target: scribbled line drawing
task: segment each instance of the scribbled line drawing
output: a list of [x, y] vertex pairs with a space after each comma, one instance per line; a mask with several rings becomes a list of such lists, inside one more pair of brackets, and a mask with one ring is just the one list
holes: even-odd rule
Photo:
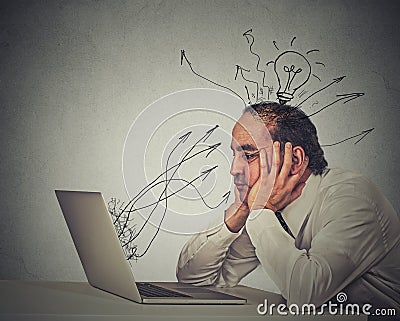
[[256, 81], [247, 79], [243, 75], [243, 71], [251, 72], [243, 68], [236, 64], [237, 69], [236, 71], [235, 80], [237, 79], [237, 75], [240, 68], [242, 78], [245, 80], [256, 84], [256, 92], [253, 97], [258, 101], [263, 98], [264, 90], [263, 88], [267, 88], [267, 99], [270, 99], [270, 94], [272, 94], [273, 88], [272, 86], [265, 83], [266, 75], [266, 71], [261, 69], [260, 68], [260, 63], [261, 59], [260, 55], [256, 53], [253, 49], [254, 41], [255, 43], [255, 38], [252, 33], [253, 32], [252, 28], [243, 33], [243, 35], [246, 39], [249, 46], [249, 52], [257, 58], [255, 69], [258, 72], [262, 74], [262, 81], [261, 85]]
[[[243, 33], [243, 35], [246, 39], [249, 46], [249, 52], [257, 58], [255, 66], [255, 70], [262, 74], [262, 79], [261, 83], [253, 79], [250, 79], [246, 73], [250, 73], [251, 70], [240, 65], [236, 64], [236, 70], [234, 80], [238, 80], [239, 76], [245, 82], [244, 88], [246, 93], [247, 99], [247, 103], [244, 98], [235, 91], [228, 87], [218, 83], [200, 74], [196, 71], [194, 69], [191, 62], [188, 59], [185, 50], [181, 49], [180, 61], [182, 66], [185, 60], [189, 66], [190, 70], [197, 76], [215, 85], [226, 89], [233, 93], [241, 99], [245, 105], [250, 104], [254, 101], [256, 102], [261, 101], [267, 99], [268, 101], [273, 93], [274, 89], [272, 85], [267, 85], [265, 81], [266, 81], [266, 71], [260, 68], [261, 56], [254, 51], [253, 47], [255, 40], [254, 36], [252, 34], [252, 28]], [[255, 87], [255, 91], [249, 90], [249, 86]]]
[[[304, 55], [297, 51], [291, 49], [282, 52], [273, 60], [267, 62], [265, 67], [269, 68], [272, 63], [273, 67], [273, 73], [276, 77], [279, 87], [276, 93], [278, 99], [281, 104], [287, 103], [293, 99], [296, 91], [307, 83], [312, 75], [321, 82], [321, 78], [316, 73], [312, 71], [311, 65], [306, 55], [320, 50], [314, 49], [310, 50]], [[244, 83], [244, 87], [248, 104], [265, 100], [269, 100], [274, 91], [273, 86], [266, 84], [267, 72], [260, 67], [261, 57], [254, 49], [255, 39], [252, 28], [243, 33], [248, 45], [249, 51], [256, 59], [254, 67], [256, 72], [260, 73], [261, 79], [261, 83], [253, 78], [255, 77], [250, 77], [251, 69], [240, 65], [236, 63], [235, 81], [241, 79]], [[246, 105], [245, 99], [235, 91], [228, 87], [211, 80], [195, 71], [184, 50], [182, 48], [180, 58], [181, 66], [185, 60], [192, 72], [197, 76], [215, 85], [226, 89], [238, 96]], [[323, 62], [317, 61], [314, 65], [326, 67]], [[293, 37], [290, 43], [290, 47], [293, 47], [296, 37]], [[274, 46], [279, 52], [277, 42], [273, 41]]]
[[374, 130], [376, 128], [370, 128], [372, 129], [365, 130], [360, 133], [344, 139], [337, 142], [336, 143], [328, 144], [321, 145], [321, 147], [328, 147], [337, 145], [349, 140], [362, 136], [358, 140], [353, 143], [356, 144], [358, 143]]
[[[310, 57], [321, 51], [318, 49], [310, 49], [303, 54], [292, 48], [297, 38], [294, 36], [290, 42], [290, 48], [282, 51], [275, 40], [271, 42], [279, 53], [275, 59], [271, 60], [266, 63], [267, 70], [260, 69], [261, 56], [253, 50], [255, 39], [253, 35], [253, 29], [249, 29], [242, 34], [246, 39], [249, 46], [249, 52], [257, 58], [255, 66], [255, 70], [262, 74], [262, 84], [249, 77], [251, 69], [236, 64], [235, 80], [242, 79], [245, 83], [244, 87], [248, 104], [265, 100], [264, 93], [268, 101], [273, 92], [273, 85], [266, 85], [267, 73], [268, 68], [272, 67], [278, 84], [278, 88], [276, 92], [277, 99], [280, 104], [285, 104], [295, 100], [302, 100], [293, 106], [297, 108], [303, 108], [303, 106], [311, 98], [321, 93], [330, 87], [338, 84], [346, 77], [345, 75], [335, 78], [330, 82], [319, 89], [312, 91], [303, 89], [309, 83], [311, 76], [321, 82], [321, 78], [314, 71], [314, 66], [326, 68], [325, 64], [320, 61], [316, 61], [311, 65], [309, 56]], [[364, 95], [364, 92], [352, 92], [343, 94], [336, 94], [336, 99], [308, 115], [305, 117], [311, 117], [336, 104], [341, 101], [345, 104]], [[181, 60], [186, 57], [183, 50], [181, 52]], [[390, 87], [384, 79], [386, 88], [396, 90]], [[354, 137], [350, 137], [334, 144], [338, 144]], [[311, 104], [311, 108], [320, 103], [319, 102]], [[226, 88], [231, 91], [231, 89], [212, 82], [217, 85]], [[367, 129], [367, 134], [371, 133]], [[365, 134], [360, 140], [366, 136]], [[251, 90], [255, 87], [256, 90]]]
[[[196, 191], [204, 205], [210, 209], [214, 209], [227, 202], [230, 196], [230, 191], [223, 194], [222, 199], [218, 204], [214, 205], [208, 204], [198, 189], [193, 183], [197, 180], [204, 180], [213, 172], [217, 169], [218, 165], [215, 165], [207, 169], [202, 171], [196, 176], [190, 179], [180, 178], [174, 178], [176, 173], [183, 163], [185, 163], [197, 157], [204, 155], [206, 158], [222, 144], [220, 143], [211, 144], [194, 153], [193, 150], [201, 143], [205, 143], [219, 126], [217, 125], [206, 131], [202, 137], [189, 147], [188, 151], [184, 153], [179, 162], [170, 166], [171, 157], [180, 145], [185, 144], [188, 138], [192, 135], [192, 130], [179, 137], [177, 143], [168, 155], [164, 171], [160, 174], [133, 197], [127, 204], [121, 203], [114, 198], [109, 203], [109, 211], [113, 219], [114, 226], [128, 260], [143, 257], [148, 251], [151, 245], [158, 234], [168, 210], [168, 199], [176, 195], [186, 188], [190, 187]], [[162, 216], [151, 239], [144, 250], [140, 254], [138, 247], [134, 242], [144, 229], [149, 222], [156, 209], [160, 207], [161, 203], [163, 205]], [[148, 204], [140, 206], [136, 206], [137, 202], [142, 199], [149, 192], [155, 193], [154, 188], [160, 185], [165, 185], [157, 200]], [[147, 209], [151, 209], [140, 229], [133, 223], [134, 217], [133, 215], [136, 211]], [[176, 182], [181, 181], [183, 184], [180, 188], [168, 194], [168, 188], [171, 182]]]

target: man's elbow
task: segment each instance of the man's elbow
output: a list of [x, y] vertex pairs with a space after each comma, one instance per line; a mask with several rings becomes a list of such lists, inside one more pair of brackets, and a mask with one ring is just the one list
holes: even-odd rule
[[176, 277], [178, 281], [179, 282], [183, 283], [187, 283], [191, 284], [192, 282], [190, 281], [194, 279], [193, 278], [191, 274], [187, 273], [187, 271], [183, 268], [181, 268], [177, 267], [176, 272]]

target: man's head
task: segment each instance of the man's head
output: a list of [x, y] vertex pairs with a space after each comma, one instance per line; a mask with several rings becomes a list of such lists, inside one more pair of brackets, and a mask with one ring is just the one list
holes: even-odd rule
[[321, 174], [327, 165], [323, 151], [319, 144], [316, 129], [309, 119], [302, 111], [297, 108], [272, 102], [263, 102], [249, 106], [245, 109], [243, 114], [234, 127], [232, 133], [232, 142], [231, 147], [233, 151], [234, 155], [231, 168], [231, 174], [234, 178], [235, 184], [238, 188], [241, 200], [244, 200], [247, 192], [256, 182], [260, 174], [259, 151], [263, 148], [267, 148], [268, 162], [272, 168], [272, 158], [273, 150], [272, 145], [274, 141], [280, 141], [282, 154], [286, 142], [291, 142], [293, 147], [293, 175], [300, 168], [305, 156], [309, 156], [309, 163], [308, 167], [311, 172], [315, 174]]
[[261, 102], [248, 107], [244, 110], [244, 114], [249, 113], [253, 115], [257, 119], [261, 120], [267, 127], [272, 139], [280, 142], [282, 152], [286, 142], [291, 142], [293, 147], [299, 146], [303, 148], [305, 153], [309, 158], [309, 163], [308, 167], [314, 175], [321, 174], [328, 164], [324, 156], [324, 153], [318, 141], [317, 130], [307, 115], [301, 110], [296, 107], [281, 104], [274, 102]]

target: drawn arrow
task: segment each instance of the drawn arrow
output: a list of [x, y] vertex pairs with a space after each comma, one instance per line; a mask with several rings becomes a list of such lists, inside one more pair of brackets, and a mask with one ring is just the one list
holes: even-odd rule
[[249, 50], [253, 55], [257, 57], [256, 70], [262, 73], [263, 75], [262, 81], [263, 87], [266, 87], [265, 82], [265, 77], [266, 75], [264, 70], [259, 69], [260, 62], [261, 58], [260, 57], [257, 53], [253, 51], [252, 47], [255, 41], [255, 39], [253, 35], [250, 33], [252, 33], [252, 29], [250, 29], [243, 33], [243, 37], [244, 35], [246, 39], [248, 44], [249, 44]]
[[[182, 163], [186, 162], [200, 154], [209, 151], [207, 155], [213, 150], [214, 150], [219, 146], [211, 145], [197, 152], [189, 157], [186, 155], [191, 152], [198, 143], [202, 140], [206, 139], [213, 133], [215, 129], [219, 127], [219, 125], [216, 125], [205, 133], [192, 147], [189, 151], [180, 162], [168, 168], [163, 172], [158, 175], [154, 180], [147, 185], [140, 191], [128, 202], [123, 210], [123, 213], [130, 206], [132, 207], [137, 199], [141, 197], [150, 190], [157, 181], [164, 175], [168, 172], [179, 167]], [[183, 139], [173, 148], [175, 149], [179, 144], [184, 142], [189, 136], [191, 132], [189, 132], [179, 137]], [[171, 152], [168, 157], [170, 158]]]
[[264, 77], [263, 78], [263, 82], [265, 77], [265, 73], [264, 71], [259, 69], [260, 60], [261, 60], [260, 56], [255, 52], [253, 51], [252, 47], [255, 41], [255, 39], [253, 35], [250, 33], [252, 33], [252, 29], [250, 29], [243, 33], [243, 36], [245, 36], [247, 41], [249, 45], [249, 50], [252, 54], [256, 56], [257, 58], [256, 70], [263, 73]]
[[217, 83], [216, 82], [209, 79], [196, 72], [193, 68], [191, 63], [188, 59], [186, 55], [185, 50], [181, 50], [181, 54], [180, 58], [181, 64], [182, 66], [184, 61], [186, 61], [186, 62], [193, 73], [197, 76], [215, 85], [228, 90], [234, 94], [242, 100], [245, 105], [246, 105], [246, 103], [240, 95], [228, 87], [222, 85]]
[[[172, 179], [172, 181], [181, 181], [185, 183], [186, 183], [186, 185], [168, 195], [168, 199], [169, 198], [180, 192], [182, 190], [190, 185], [193, 189], [194, 188], [202, 200], [206, 207], [211, 208], [209, 209], [214, 209], [218, 207], [223, 203], [227, 203], [231, 193], [230, 191], [226, 192], [222, 197], [223, 198], [221, 202], [214, 206], [210, 206], [205, 200], [198, 189], [193, 183], [198, 177], [190, 181], [188, 181], [184, 179]], [[134, 212], [151, 206], [157, 203], [158, 202], [155, 202], [144, 206], [133, 209], [132, 212]], [[159, 182], [158, 184], [165, 183], [163, 182]], [[161, 199], [162, 202], [165, 199]]]
[[343, 98], [345, 100], [344, 103], [344, 104], [359, 97], [364, 96], [364, 93], [352, 93], [348, 94], [338, 94], [335, 96]]
[[[199, 175], [189, 181], [185, 179], [177, 178], [173, 178], [168, 181], [180, 181], [185, 183], [186, 184], [164, 197], [152, 203], [139, 207], [133, 208], [135, 209], [131, 209], [126, 213], [131, 213], [139, 210], [144, 209], [159, 203], [173, 196], [181, 191], [190, 185], [191, 186], [192, 186], [203, 200], [203, 201], [207, 207], [211, 208], [205, 201], [203, 197], [197, 188], [197, 187], [192, 183], [201, 178], [202, 181], [213, 171], [219, 166], [215, 164], [215, 166], [211, 168], [201, 172]], [[153, 188], [161, 184], [167, 182], [164, 180], [156, 183], [153, 187]], [[223, 196], [224, 197], [226, 196], [226, 192]], [[221, 204], [223, 203], [220, 203], [217, 207]]]
[[221, 145], [220, 141], [219, 143], [214, 144], [209, 146], [209, 147], [207, 148], [211, 150], [206, 154], [205, 158], [206, 156], [206, 159], [209, 155]]
[[206, 131], [206, 135], [202, 137], [205, 137], [203, 138], [202, 138], [204, 143], [216, 129], [220, 127], [219, 126], [218, 124], [216, 125], [212, 128]]
[[[248, 44], [249, 44], [249, 49], [250, 53], [257, 57], [256, 69], [257, 71], [262, 73], [262, 87], [270, 89], [270, 87], [265, 84], [266, 73], [265, 71], [260, 69], [259, 67], [261, 59], [259, 55], [255, 52], [254, 52], [252, 47], [255, 41], [255, 39], [253, 35], [252, 34], [252, 29], [248, 29], [243, 35], [246, 39]], [[257, 101], [258, 99], [259, 85], [257, 81]], [[238, 67], [241, 67], [237, 65], [236, 64], [237, 67], [235, 79], [236, 81], [238, 71]], [[245, 86], [247, 93], [250, 102], [251, 104], [247, 87]], [[247, 71], [251, 71], [249, 70], [244, 70]]]
[[179, 137], [178, 139], [181, 140], [181, 143], [184, 143], [192, 133], [192, 131], [189, 131], [189, 132]]
[[[205, 140], [213, 133], [215, 129], [220, 126], [216, 125], [205, 133], [200, 139], [196, 141], [194, 145], [187, 151], [180, 162], [179, 162], [168, 180], [166, 178], [164, 189], [160, 195], [157, 202], [154, 206], [150, 213], [136, 235], [133, 236], [133, 240], [138, 236], [147, 224], [164, 195], [165, 195], [165, 200], [167, 203], [167, 197], [166, 192], [169, 185], [174, 176], [180, 167], [183, 163], [183, 162], [187, 161], [189, 155], [197, 145], [200, 142]], [[161, 220], [156, 232], [155, 235], [157, 235], [164, 219], [167, 211], [167, 206], [165, 206]], [[135, 202], [131, 206], [131, 210], [137, 201], [139, 199], [136, 198]], [[167, 178], [167, 173], [169, 169], [166, 169], [165, 172]], [[170, 156], [174, 150], [172, 150], [168, 157], [168, 160]], [[215, 149], [214, 145], [208, 148]], [[146, 192], [150, 190], [149, 187]]]
[[[158, 180], [167, 172], [179, 166], [183, 163], [188, 161], [193, 158], [207, 151], [209, 151], [207, 155], [209, 154], [219, 146], [221, 145], [221, 143], [217, 143], [217, 144], [207, 146], [207, 147], [197, 152], [179, 163], [172, 166], [165, 171], [160, 174], [151, 182], [147, 185], [133, 198], [131, 200], [128, 204], [124, 209], [123, 211], [126, 211], [130, 204], [136, 200], [141, 197], [150, 190], [150, 189], [159, 184]], [[161, 181], [164, 182], [166, 181]]]
[[302, 104], [306, 101], [313, 96], [329, 87], [342, 81], [346, 76], [341, 76], [343, 77], [334, 78], [332, 82], [318, 90], [307, 97], [302, 101], [295, 106], [297, 108], [301, 108], [301, 104]]
[[[164, 211], [164, 212], [156, 231], [147, 246], [145, 250], [140, 254], [136, 254], [137, 250], [136, 248], [133, 254], [130, 257], [130, 258], [134, 256], [137, 258], [142, 257], [145, 255], [153, 242], [155, 238], [158, 234], [166, 213], [167, 209], [165, 206]], [[162, 193], [159, 198], [156, 202], [150, 205], [145, 206], [145, 207], [149, 207], [150, 206], [155, 205], [149, 216], [138, 232], [133, 235], [130, 236], [129, 240], [122, 245], [122, 247], [124, 247], [137, 238], [137, 237], [141, 232], [148, 221], [150, 217], [153, 213], [155, 209], [162, 200], [161, 198], [164, 193]], [[191, 185], [196, 180], [205, 174], [207, 177], [211, 171], [218, 167], [216, 164], [215, 166], [205, 171], [204, 171], [198, 176], [189, 182], [188, 183], [187, 185], [180, 189], [181, 190], [190, 184]], [[172, 179], [171, 177], [168, 182], [167, 186]], [[165, 201], [166, 199], [171, 196], [165, 196]], [[179, 190], [174, 192], [174, 194], [178, 192]]]
[[223, 197], [223, 201], [221, 202], [225, 201], [225, 205], [227, 203], [231, 193], [231, 191], [229, 191], [225, 193], [222, 197]]
[[179, 163], [172, 166], [165, 171], [160, 174], [151, 182], [147, 185], [140, 191], [130, 200], [122, 211], [123, 212], [130, 212], [126, 210], [129, 206], [133, 207], [136, 203], [139, 198], [144, 196], [150, 189], [160, 184], [161, 183], [165, 183], [166, 181], [167, 180], [158, 181], [165, 173], [179, 166], [183, 163], [188, 161], [193, 158], [207, 151], [209, 151], [207, 155], [217, 148], [217, 147], [221, 145], [221, 143], [217, 144], [216, 144], [208, 146], [192, 155]]
[[349, 140], [357, 137], [362, 136], [362, 137], [357, 140], [354, 144], [356, 144], [358, 143], [363, 139], [376, 128], [370, 128], [372, 129], [365, 130], [358, 134], [347, 138], [335, 143], [331, 144], [320, 145], [322, 146], [320, 147], [328, 147], [337, 145]]
[[254, 40], [254, 36], [251, 34], [252, 30], [253, 29], [251, 29], [247, 30], [247, 31], [243, 33], [243, 37], [244, 35], [247, 41], [251, 48], [252, 44], [253, 46]]
[[235, 78], [233, 79], [237, 80], [237, 76], [238, 76], [240, 70], [242, 76], [243, 78], [243, 74], [242, 72], [243, 70], [247, 72], [250, 72], [250, 70], [244, 68], [239, 65], [236, 64], [236, 71]]
[[[185, 134], [179, 137], [178, 140], [179, 140], [172, 150], [169, 154], [166, 163], [166, 167], [168, 167], [168, 165], [170, 158], [173, 153], [178, 147], [179, 145], [185, 143], [188, 138], [191, 135], [192, 131], [190, 131]], [[146, 187], [141, 191], [132, 199], [127, 203], [123, 211], [115, 218], [114, 222], [118, 221], [120, 217], [125, 211], [129, 206], [133, 207], [135, 203], [134, 200], [144, 195], [148, 190], [141, 194], [146, 188]], [[125, 219], [124, 227], [128, 224], [129, 218], [129, 214]], [[166, 180], [167, 178], [168, 169], [159, 176], [156, 180], [163, 175], [166, 175]]]
[[305, 117], [311, 117], [336, 103], [340, 101], [344, 100], [344, 104], [359, 97], [364, 96], [364, 93], [347, 93], [349, 94], [344, 94], [336, 95], [337, 97], [341, 97], [340, 98], [327, 105], [323, 107], [317, 111]]
[[200, 176], [204, 175], [206, 176], [202, 177], [202, 181], [203, 181], [207, 178], [210, 173], [218, 167], [218, 165], [215, 165], [215, 166], [211, 168], [204, 171], [202, 171]]

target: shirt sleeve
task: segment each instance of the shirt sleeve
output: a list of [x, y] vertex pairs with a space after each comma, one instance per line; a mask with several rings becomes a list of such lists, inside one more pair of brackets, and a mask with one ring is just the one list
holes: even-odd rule
[[280, 289], [289, 304], [299, 304], [312, 303], [319, 306], [327, 301], [351, 282], [369, 270], [385, 253], [381, 230], [375, 207], [368, 200], [349, 196], [331, 197], [331, 198], [319, 215], [318, 226], [314, 226], [315, 233], [309, 249], [298, 249], [295, 245], [295, 240], [286, 233], [280, 225], [273, 212], [269, 210], [264, 210], [255, 218], [247, 221], [246, 228], [256, 249], [256, 254], [262, 265]]
[[259, 264], [255, 251], [246, 230], [243, 229], [237, 233], [230, 232], [224, 223], [218, 227], [210, 231], [201, 233], [195, 235], [186, 243], [181, 252], [178, 261], [176, 273], [179, 282], [188, 283], [196, 285], [213, 285], [221, 287], [227, 287], [236, 285], [242, 278], [256, 268]]

